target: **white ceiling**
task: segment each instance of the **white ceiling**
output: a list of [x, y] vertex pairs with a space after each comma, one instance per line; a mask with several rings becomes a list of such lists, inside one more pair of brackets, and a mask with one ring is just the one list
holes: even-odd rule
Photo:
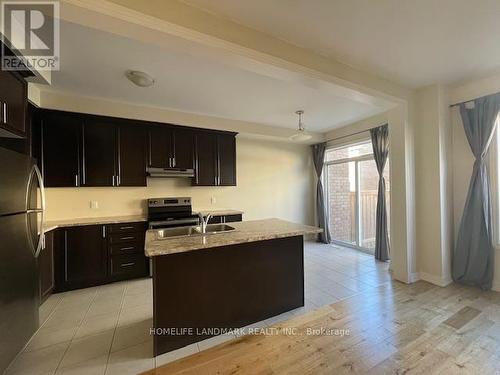
[[[141, 104], [218, 117], [289, 128], [297, 128], [297, 118], [294, 112], [298, 109], [305, 109], [304, 121], [307, 129], [317, 132], [323, 132], [387, 110], [387, 104], [362, 102], [336, 94], [334, 89], [327, 89], [325, 85], [309, 85], [283, 80], [242, 69], [174, 49], [161, 49], [152, 44], [148, 44], [66, 22], [61, 22], [61, 71], [53, 73], [53, 89], [78, 95], [100, 97], [137, 104]], [[133, 85], [124, 77], [124, 72], [128, 69], [145, 71], [154, 77], [156, 82], [152, 88], [140, 88]]]
[[184, 0], [189, 4], [196, 6], [239, 23], [312, 50], [363, 70], [371, 72], [410, 87], [417, 87], [439, 82], [449, 83], [487, 74], [500, 68], [500, 0], [271, 0]]

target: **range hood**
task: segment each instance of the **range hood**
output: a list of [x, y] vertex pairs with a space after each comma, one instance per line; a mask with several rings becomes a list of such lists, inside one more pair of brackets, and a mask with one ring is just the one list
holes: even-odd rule
[[162, 178], [183, 177], [194, 177], [194, 169], [169, 168], [154, 168], [150, 167], [152, 168], [147, 168], [147, 176], [154, 178]]

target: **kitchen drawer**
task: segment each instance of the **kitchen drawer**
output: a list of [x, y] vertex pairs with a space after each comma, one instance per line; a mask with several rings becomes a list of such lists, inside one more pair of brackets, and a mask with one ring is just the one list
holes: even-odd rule
[[130, 222], [128, 223], [123, 223], [108, 225], [108, 230], [110, 234], [119, 233], [140, 232], [144, 232], [146, 229], [146, 223], [144, 222]]
[[121, 242], [123, 243], [118, 243], [111, 245], [110, 246], [110, 255], [135, 254], [137, 253], [144, 254], [144, 242], [128, 243], [130, 242]]
[[110, 261], [110, 273], [112, 278], [116, 280], [117, 279], [132, 278], [134, 277], [147, 276], [148, 272], [148, 265], [147, 258], [142, 254], [125, 254], [123, 255], [117, 255], [111, 256]]
[[224, 216], [213, 216], [209, 219], [208, 224], [216, 224], [223, 223], [224, 221]]
[[238, 214], [234, 215], [226, 215], [225, 218], [224, 222], [227, 223], [234, 222], [238, 222], [242, 221], [242, 216], [241, 214]]
[[109, 244], [111, 245], [119, 243], [135, 243], [140, 242], [144, 243], [145, 237], [145, 233], [143, 232], [136, 232], [134, 233], [120, 233], [110, 234], [109, 237]]

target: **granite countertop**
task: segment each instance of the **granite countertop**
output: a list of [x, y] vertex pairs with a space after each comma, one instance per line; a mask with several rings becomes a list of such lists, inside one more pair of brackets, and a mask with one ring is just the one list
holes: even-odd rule
[[66, 227], [86, 225], [95, 225], [114, 224], [119, 223], [132, 222], [147, 221], [147, 218], [143, 215], [128, 215], [124, 216], [97, 217], [85, 218], [81, 218], [58, 220], [53, 220], [45, 222], [44, 227], [44, 233], [61, 227]]
[[211, 248], [228, 245], [274, 239], [301, 235], [322, 233], [322, 229], [316, 227], [298, 224], [278, 219], [267, 219], [263, 220], [248, 221], [229, 223], [237, 230], [222, 233], [207, 235], [197, 235], [166, 239], [157, 239], [157, 230], [148, 230], [146, 234], [145, 247], [145, 254], [149, 257], [179, 253]]
[[213, 216], [219, 216], [234, 215], [238, 215], [243, 214], [243, 211], [228, 209], [224, 209], [214, 210], [207, 209], [203, 210], [193, 211], [193, 214], [196, 214], [201, 213], [203, 216], [207, 216], [209, 213]]
[[[123, 216], [95, 217], [70, 219], [54, 220], [47, 221], [44, 225], [43, 229], [45, 233], [61, 227], [66, 227], [88, 225], [97, 225], [112, 224], [130, 222], [147, 221], [147, 217], [144, 215], [125, 215]], [[244, 213], [242, 211], [229, 209], [223, 209], [219, 210], [205, 210], [193, 211], [194, 214], [202, 213], [205, 217], [209, 213], [216, 216], [235, 215]]]

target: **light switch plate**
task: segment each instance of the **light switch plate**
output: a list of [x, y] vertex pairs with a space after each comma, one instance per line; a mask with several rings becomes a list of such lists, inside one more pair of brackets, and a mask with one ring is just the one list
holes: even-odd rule
[[90, 201], [90, 208], [93, 209], [97, 209], [99, 208], [99, 204], [98, 201]]
[[211, 203], [212, 204], [216, 204], [216, 198], [215, 197], [211, 197], [211, 201], [210, 199]]

